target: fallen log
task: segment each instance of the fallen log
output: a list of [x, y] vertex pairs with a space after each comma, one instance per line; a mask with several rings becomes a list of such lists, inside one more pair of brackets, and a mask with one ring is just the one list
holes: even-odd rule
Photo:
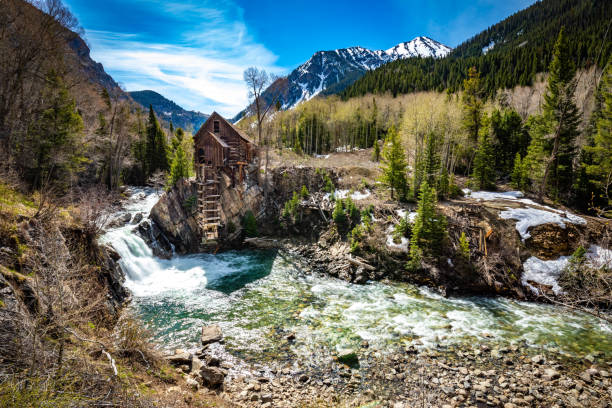
[[377, 269], [373, 266], [368, 264], [363, 259], [356, 257], [348, 256], [348, 261], [352, 264], [356, 266], [360, 266], [364, 268], [365, 269], [373, 271]]

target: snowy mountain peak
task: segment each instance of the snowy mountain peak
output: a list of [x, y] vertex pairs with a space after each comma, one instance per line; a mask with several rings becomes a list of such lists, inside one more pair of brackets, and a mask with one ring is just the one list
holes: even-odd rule
[[[279, 99], [283, 109], [289, 109], [322, 93], [329, 94], [339, 92], [357, 80], [368, 71], [375, 69], [386, 63], [401, 59], [416, 57], [428, 57], [441, 58], [447, 55], [452, 49], [430, 38], [422, 36], [409, 41], [401, 43], [387, 50], [372, 50], [360, 46], [324, 51], [318, 51], [312, 55], [310, 59], [291, 72], [282, 82], [283, 86], [272, 86], [264, 92], [263, 97], [272, 100]], [[235, 119], [239, 119], [244, 111], [237, 115]]]
[[397, 45], [396, 46], [385, 51], [385, 53], [395, 59], [400, 59], [414, 57], [429, 57], [440, 58], [446, 56], [452, 49], [428, 37], [420, 36], [408, 42], [404, 42]]

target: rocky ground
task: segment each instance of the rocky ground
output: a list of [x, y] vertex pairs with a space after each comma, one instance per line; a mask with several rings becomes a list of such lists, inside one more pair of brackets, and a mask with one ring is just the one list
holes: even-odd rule
[[432, 349], [418, 349], [413, 346], [384, 354], [370, 349], [366, 341], [355, 354], [341, 356], [323, 366], [315, 367], [299, 358], [284, 362], [272, 362], [266, 365], [245, 363], [223, 352], [221, 331], [214, 327], [204, 329], [203, 340], [204, 348], [193, 354], [180, 350], [168, 358], [184, 376], [193, 393], [214, 393], [240, 407], [388, 407], [398, 408], [420, 406], [433, 407], [605, 407], [612, 407], [612, 361], [599, 354], [592, 354], [579, 360], [551, 352], [532, 349], [522, 342], [508, 347], [496, 346], [493, 338], [489, 344], [455, 346]]

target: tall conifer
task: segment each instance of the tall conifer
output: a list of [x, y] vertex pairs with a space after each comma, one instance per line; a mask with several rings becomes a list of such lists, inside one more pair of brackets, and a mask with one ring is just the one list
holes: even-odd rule
[[407, 183], [406, 171], [407, 165], [405, 154], [397, 131], [393, 125], [389, 130], [382, 154], [383, 162], [382, 170], [383, 174], [381, 179], [382, 183], [391, 189], [391, 197], [394, 198], [397, 191], [398, 198], [402, 198], [406, 195]]

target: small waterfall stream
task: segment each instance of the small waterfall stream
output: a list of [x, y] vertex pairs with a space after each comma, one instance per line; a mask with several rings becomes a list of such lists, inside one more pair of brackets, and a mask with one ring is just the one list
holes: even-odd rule
[[[612, 356], [612, 328], [594, 317], [545, 305], [515, 301], [502, 298], [445, 298], [427, 289], [404, 284], [374, 282], [364, 285], [356, 285], [328, 277], [305, 273], [292, 259], [273, 252], [251, 251], [175, 256], [169, 260], [157, 259], [143, 239], [134, 232], [135, 224], [109, 230], [101, 240], [112, 245], [121, 256], [121, 265], [126, 273], [126, 284], [133, 294], [132, 307], [163, 347], [170, 349], [180, 347], [197, 348], [200, 327], [204, 324], [218, 323], [224, 331], [227, 350], [242, 357], [255, 359], [302, 356], [312, 359], [314, 354], [329, 358], [335, 350], [358, 346], [365, 339], [371, 348], [383, 352], [399, 345], [429, 346], [481, 342], [505, 344], [524, 342], [535, 348], [553, 348], [571, 355], [584, 355], [594, 351], [600, 351]], [[147, 216], [158, 197], [152, 190], [131, 189], [132, 198], [126, 210], [133, 214], [141, 212]], [[288, 333], [296, 333], [296, 341], [289, 346], [283, 341]]]

